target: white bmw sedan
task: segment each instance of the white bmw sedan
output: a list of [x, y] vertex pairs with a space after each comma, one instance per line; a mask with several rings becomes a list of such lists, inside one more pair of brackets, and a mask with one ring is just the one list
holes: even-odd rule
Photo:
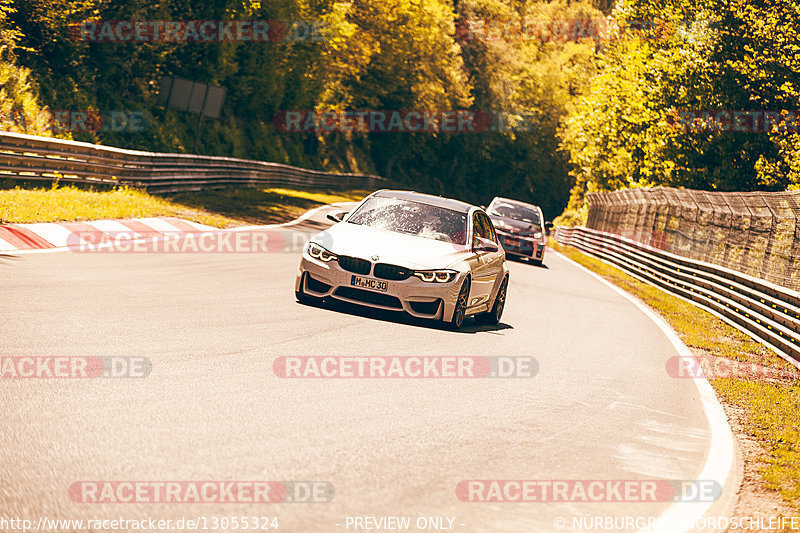
[[295, 285], [296, 299], [302, 303], [312, 303], [328, 298], [385, 310], [404, 311], [412, 316], [444, 321], [456, 329], [461, 327], [466, 317], [473, 315], [483, 323], [496, 324], [500, 321], [505, 303], [509, 275], [504, 253], [488, 215], [480, 208], [460, 201], [407, 191], [380, 190], [369, 195], [347, 214], [328, 215], [337, 223], [312, 237], [304, 248]]

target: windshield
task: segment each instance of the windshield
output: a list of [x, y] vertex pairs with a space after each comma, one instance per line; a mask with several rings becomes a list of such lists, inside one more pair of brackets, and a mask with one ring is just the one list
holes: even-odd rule
[[540, 224], [540, 220], [538, 212], [535, 210], [521, 205], [502, 202], [490, 205], [489, 214], [513, 219], [534, 224]]
[[466, 244], [466, 233], [467, 219], [466, 214], [456, 211], [424, 203], [387, 197], [374, 196], [361, 205], [355, 213], [348, 218], [347, 222], [410, 235], [462, 245]]

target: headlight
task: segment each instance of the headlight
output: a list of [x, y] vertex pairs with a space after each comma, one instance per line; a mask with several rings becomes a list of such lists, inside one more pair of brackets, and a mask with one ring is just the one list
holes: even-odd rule
[[541, 232], [538, 232], [533, 235], [534, 239], [539, 239], [543, 236]]
[[457, 272], [452, 270], [421, 270], [413, 272], [415, 273], [413, 274], [424, 282], [447, 283], [455, 279]]
[[337, 259], [337, 256], [316, 243], [309, 243], [308, 250], [308, 254], [313, 258], [320, 260], [324, 262], [329, 262]]

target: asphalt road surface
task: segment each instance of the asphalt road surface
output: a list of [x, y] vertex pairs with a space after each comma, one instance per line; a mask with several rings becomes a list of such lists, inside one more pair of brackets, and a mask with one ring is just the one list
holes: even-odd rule
[[[669, 378], [664, 363], [677, 352], [662, 331], [632, 303], [555, 253], [545, 257], [546, 268], [512, 262], [507, 307], [500, 327], [474, 326], [457, 333], [432, 324], [345, 306], [307, 306], [296, 303], [293, 291], [299, 252], [258, 254], [90, 253], [62, 252], [0, 259], [0, 356], [132, 356], [149, 358], [153, 371], [143, 379], [0, 379], [0, 511], [5, 518], [94, 519], [116, 518], [277, 517], [282, 532], [364, 531], [368, 521], [355, 528], [355, 517], [411, 516], [409, 531], [428, 531], [417, 527], [418, 517], [449, 517], [455, 532], [502, 532], [577, 531], [573, 516], [659, 516], [672, 502], [554, 502], [510, 503], [462, 502], [455, 492], [461, 480], [694, 480], [700, 474], [711, 448], [710, 427], [693, 380]], [[277, 356], [532, 356], [540, 367], [535, 377], [506, 379], [284, 379], [275, 376], [272, 365]], [[332, 483], [336, 495], [328, 503], [77, 503], [70, 498], [69, 486], [80, 480], [183, 481], [212, 480], [314, 480]], [[320, 214], [293, 228], [310, 233], [326, 225]]]

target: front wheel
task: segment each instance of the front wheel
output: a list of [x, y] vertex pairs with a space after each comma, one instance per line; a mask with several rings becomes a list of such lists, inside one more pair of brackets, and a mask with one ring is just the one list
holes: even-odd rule
[[500, 323], [506, 300], [508, 277], [505, 277], [501, 283], [496, 296], [493, 307], [489, 312], [482, 314], [477, 317], [481, 323], [485, 324], [496, 325]]
[[465, 319], [470, 289], [470, 279], [467, 277], [463, 283], [457, 298], [455, 308], [453, 312], [453, 315], [449, 324], [452, 329], [457, 330], [461, 328]]

